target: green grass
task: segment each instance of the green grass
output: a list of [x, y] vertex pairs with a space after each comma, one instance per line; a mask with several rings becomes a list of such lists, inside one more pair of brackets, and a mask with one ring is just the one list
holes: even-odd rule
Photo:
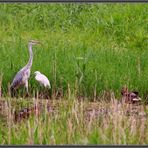
[[[137, 111], [134, 115], [126, 116], [127, 112], [131, 113], [134, 107], [124, 105], [119, 107], [117, 112], [117, 104], [112, 102], [107, 103], [103, 100], [112, 100], [112, 92], [118, 100], [120, 97], [120, 90], [122, 86], [127, 85], [130, 90], [138, 90], [143, 101], [147, 101], [148, 97], [148, 59], [148, 19], [147, 15], [148, 5], [144, 4], [131, 4], [127, 3], [115, 4], [107, 4], [103, 3], [93, 4], [40, 4], [0, 4], [0, 87], [2, 90], [2, 98], [8, 102], [6, 105], [7, 109], [2, 113], [0, 108], [0, 144], [148, 144], [147, 117], [141, 117], [140, 113], [144, 114], [147, 113], [147, 106], [137, 106]], [[37, 89], [39, 89], [38, 83], [34, 79], [34, 72], [37, 70], [44, 74], [49, 78], [52, 88], [52, 92], [62, 89], [64, 93], [64, 97], [58, 102], [57, 110], [51, 113], [43, 111], [39, 117], [31, 116], [30, 118], [19, 123], [14, 123], [10, 111], [19, 110], [34, 103], [32, 99]], [[30, 100], [10, 98], [8, 88], [18, 70], [25, 66], [29, 58], [28, 51], [28, 41], [31, 39], [38, 40], [43, 44], [33, 46], [33, 51], [34, 57], [31, 72], [31, 76], [29, 80], [29, 91], [31, 95]], [[105, 108], [113, 110], [106, 115], [96, 115], [96, 111]], [[100, 101], [91, 105], [91, 103], [87, 101], [94, 98]], [[84, 97], [85, 101], [81, 102], [76, 101], [78, 97]], [[53, 99], [53, 104], [57, 105], [57, 100]], [[96, 109], [94, 113], [92, 109]]]
[[[30, 81], [29, 79], [30, 93], [37, 85], [34, 80], [33, 72], [38, 70], [47, 75], [51, 82], [53, 89], [57, 88], [61, 88], [66, 92], [68, 83], [73, 91], [75, 87], [76, 82], [79, 89], [78, 93], [87, 97], [92, 97], [95, 88], [97, 95], [101, 94], [103, 90], [114, 90], [117, 96], [119, 96], [120, 88], [126, 84], [131, 89], [139, 90], [142, 97], [146, 98], [148, 83], [148, 51], [147, 47], [148, 31], [148, 23], [147, 10], [148, 6], [144, 4], [102, 4], [98, 4], [22, 4], [1, 4], [0, 7], [0, 48], [1, 52], [0, 57], [0, 70], [3, 75], [2, 89], [4, 94], [7, 93], [7, 89], [8, 85], [12, 80], [17, 71], [27, 63], [28, 59], [28, 41], [31, 39], [35, 39], [41, 41], [42, 45], [33, 47], [34, 57]], [[84, 58], [79, 60], [78, 57]]]

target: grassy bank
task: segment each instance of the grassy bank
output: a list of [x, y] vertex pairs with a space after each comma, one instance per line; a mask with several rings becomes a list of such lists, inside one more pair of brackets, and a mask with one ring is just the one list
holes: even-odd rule
[[[148, 127], [147, 129], [148, 121], [147, 119], [148, 115], [148, 106], [143, 105], [135, 106], [137, 105], [122, 104], [118, 104], [113, 95], [110, 102], [104, 102], [106, 101], [98, 102], [78, 101], [74, 96], [70, 95], [67, 99], [62, 98], [61, 100], [35, 100], [31, 98], [29, 100], [13, 99], [7, 99], [7, 102], [5, 102], [5, 107], [2, 108], [5, 109], [5, 114], [1, 115], [0, 134], [0, 144], [85, 144], [83, 145], [90, 144], [144, 144], [142, 145], [148, 144]], [[16, 108], [17, 112], [23, 108], [31, 106], [36, 103], [39, 104], [39, 102], [43, 104], [43, 110], [38, 113], [39, 114], [34, 114], [27, 119], [23, 119], [18, 122], [14, 122], [14, 111]]]

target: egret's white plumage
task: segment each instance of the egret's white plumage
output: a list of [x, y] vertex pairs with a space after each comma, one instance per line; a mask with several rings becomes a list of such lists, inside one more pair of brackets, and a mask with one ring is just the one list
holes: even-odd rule
[[47, 77], [43, 74], [42, 74], [38, 71], [37, 70], [34, 74], [36, 75], [35, 78], [38, 82], [46, 88], [47, 87], [51, 88], [50, 82], [49, 81]]

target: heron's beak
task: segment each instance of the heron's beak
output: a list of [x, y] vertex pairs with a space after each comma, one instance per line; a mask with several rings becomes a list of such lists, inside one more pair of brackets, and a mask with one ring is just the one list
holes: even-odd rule
[[36, 44], [41, 44], [41, 42], [37, 41], [32, 42]]
[[34, 44], [41, 44], [41, 42], [39, 41], [33, 40], [29, 41], [32, 42]]

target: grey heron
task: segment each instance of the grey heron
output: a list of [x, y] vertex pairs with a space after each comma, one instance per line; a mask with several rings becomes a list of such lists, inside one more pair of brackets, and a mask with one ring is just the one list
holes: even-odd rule
[[24, 86], [26, 87], [27, 95], [28, 93], [28, 80], [30, 76], [30, 72], [32, 65], [33, 60], [33, 56], [32, 45], [38, 44], [41, 42], [32, 40], [30, 42], [29, 40], [28, 48], [30, 56], [28, 63], [16, 74], [10, 86], [11, 91], [12, 90], [15, 90], [19, 88], [20, 86]]

